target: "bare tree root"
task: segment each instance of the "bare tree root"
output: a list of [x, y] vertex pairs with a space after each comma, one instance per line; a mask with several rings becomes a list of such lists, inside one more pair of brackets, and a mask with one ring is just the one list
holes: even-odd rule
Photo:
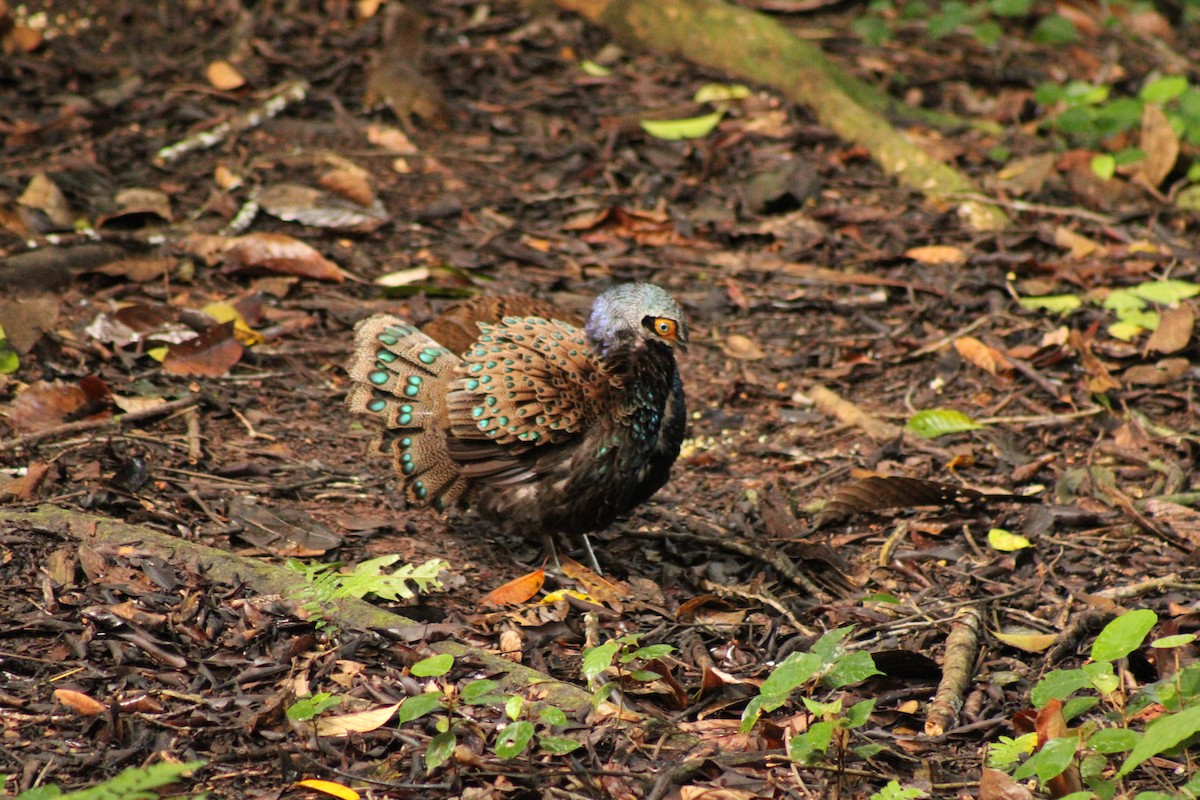
[[810, 107], [820, 121], [843, 139], [865, 147], [886, 172], [894, 175], [902, 184], [923, 193], [932, 203], [957, 210], [974, 230], [1000, 230], [1008, 225], [1008, 217], [998, 205], [963, 196], [977, 191], [967, 176], [939, 161], [895, 130], [881, 115], [856, 102], [843, 87], [849, 78], [829, 63], [821, 50], [797, 37], [770, 17], [718, 0], [554, 0], [559, 6], [580, 14], [611, 32], [616, 39], [639, 44], [775, 88], [791, 99]]

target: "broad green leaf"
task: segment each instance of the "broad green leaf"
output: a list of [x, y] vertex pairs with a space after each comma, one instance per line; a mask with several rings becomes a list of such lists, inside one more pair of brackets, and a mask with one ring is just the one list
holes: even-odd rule
[[299, 698], [287, 708], [286, 715], [291, 720], [300, 722], [309, 721], [325, 711], [338, 705], [342, 702], [343, 698], [326, 692], [322, 692]]
[[810, 648], [811, 653], [821, 658], [823, 662], [827, 663], [831, 662], [843, 654], [845, 650], [843, 643], [846, 638], [853, 630], [853, 626], [843, 626], [827, 632], [820, 637]]
[[496, 681], [488, 679], [479, 679], [468, 683], [462, 687], [460, 697], [463, 702], [469, 705], [483, 705], [507, 701], [509, 695], [494, 693], [498, 685]]
[[540, 749], [548, 753], [555, 755], [564, 755], [572, 752], [582, 746], [581, 742], [571, 738], [566, 737], [543, 735], [538, 738], [538, 744]]
[[751, 96], [751, 92], [747, 86], [739, 84], [730, 84], [710, 83], [701, 87], [695, 94], [693, 100], [697, 103], [707, 103], [745, 99]]
[[918, 800], [929, 796], [926, 792], [915, 787], [903, 787], [897, 780], [893, 779], [880, 790], [870, 796], [869, 800]]
[[519, 718], [524, 707], [524, 702], [523, 698], [517, 695], [512, 695], [506, 701], [504, 706], [506, 716], [513, 721]]
[[1092, 648], [1091, 657], [1097, 661], [1111, 661], [1125, 657], [1142, 645], [1146, 636], [1158, 621], [1157, 615], [1149, 609], [1136, 609], [1121, 615], [1105, 626], [1098, 636]]
[[640, 658], [648, 661], [662, 658], [670, 654], [675, 649], [672, 645], [666, 644], [658, 644], [638, 648], [632, 652], [621, 657], [621, 663], [627, 663], [636, 658]]
[[1148, 81], [1139, 92], [1139, 98], [1148, 103], [1164, 104], [1182, 95], [1189, 87], [1188, 79], [1183, 76], [1170, 75], [1161, 77]]
[[1146, 308], [1146, 301], [1131, 289], [1119, 289], [1111, 292], [1104, 300], [1102, 304], [1102, 308], [1119, 311], [1130, 309], [1139, 310]]
[[875, 602], [889, 604], [900, 604], [900, 599], [894, 595], [886, 592], [873, 593], [862, 598], [860, 602], [865, 603]]
[[778, 698], [779, 702], [767, 710], [776, 708], [795, 690], [812, 678], [823, 664], [820, 655], [812, 653], [793, 652], [782, 662], [778, 664], [763, 683], [760, 692], [763, 697], [773, 699]]
[[1181, 280], [1164, 280], [1143, 283], [1131, 288], [1130, 291], [1137, 296], [1151, 302], [1162, 305], [1171, 305], [1200, 294], [1200, 284]]
[[1003, 552], [1012, 552], [1031, 547], [1031, 542], [1025, 537], [1000, 528], [993, 528], [988, 531], [988, 544], [995, 550]]
[[585, 678], [592, 679], [602, 674], [612, 665], [614, 657], [620, 647], [620, 643], [615, 640], [609, 640], [603, 644], [589, 649], [585, 649], [582, 666], [582, 672]]
[[1130, 322], [1116, 322], [1107, 327], [1107, 331], [1110, 336], [1121, 341], [1129, 342], [1136, 338], [1146, 330], [1143, 326]]
[[1100, 699], [1096, 696], [1086, 696], [1072, 697], [1063, 704], [1062, 709], [1063, 718], [1068, 721], [1072, 720], [1086, 713], [1096, 707], [1100, 704]]
[[826, 721], [812, 723], [805, 732], [793, 737], [788, 744], [788, 754], [791, 759], [800, 763], [810, 763], [826, 753], [830, 744], [834, 730], [834, 723]]
[[911, 417], [905, 425], [908, 430], [924, 438], [934, 439], [944, 435], [980, 429], [984, 426], [976, 422], [967, 415], [959, 411], [951, 409], [927, 409], [918, 412]]
[[413, 664], [410, 670], [411, 674], [417, 677], [432, 677], [444, 675], [452, 668], [454, 659], [451, 654], [446, 653], [424, 659]]
[[1105, 728], [1097, 731], [1087, 738], [1086, 743], [1088, 747], [1100, 753], [1108, 754], [1131, 751], [1140, 739], [1140, 734], [1127, 728]]
[[1049, 701], [1055, 699], [1062, 700], [1077, 691], [1091, 684], [1091, 679], [1086, 673], [1079, 669], [1054, 670], [1046, 674], [1031, 690], [1031, 701], [1035, 708], [1042, 708]]
[[1117, 776], [1125, 776], [1144, 761], [1174, 747], [1200, 731], [1200, 705], [1194, 705], [1178, 713], [1159, 717], [1148, 725], [1144, 734], [1120, 768]]
[[801, 700], [808, 711], [815, 716], [820, 717], [828, 717], [835, 716], [841, 713], [842, 707], [842, 703], [840, 698], [834, 700], [829, 702], [821, 702], [808, 697], [802, 697]]
[[645, 132], [656, 138], [669, 141], [703, 138], [716, 128], [724, 115], [724, 111], [718, 110], [708, 114], [690, 118], [670, 120], [640, 120], [640, 125]]
[[410, 696], [403, 701], [397, 713], [397, 720], [401, 724], [414, 720], [442, 707], [443, 701], [441, 692], [429, 692], [418, 695]]
[[515, 721], [506, 726], [498, 735], [493, 750], [501, 759], [511, 759], [525, 751], [535, 732], [534, 725], [527, 721]]
[[1001, 17], [1019, 17], [1028, 15], [1032, 6], [1032, 0], [989, 0], [988, 5], [988, 9], [993, 15]]
[[853, 685], [861, 682], [872, 676], [884, 674], [877, 669], [873, 659], [867, 651], [855, 651], [842, 657], [838, 658], [822, 677], [822, 684], [833, 688], [837, 688]]
[[1116, 169], [1116, 160], [1112, 154], [1102, 153], [1093, 156], [1090, 162], [1091, 172], [1103, 180], [1109, 180], [1114, 177]]
[[1036, 775], [1043, 783], [1063, 773], [1072, 764], [1079, 741], [1074, 735], [1049, 740], [1014, 772], [1013, 777], [1018, 780], [1023, 780]]
[[865, 724], [869, 719], [875, 704], [875, 698], [869, 698], [856, 703], [847, 710], [844, 717], [846, 725], [851, 728], [858, 728]]
[[427, 772], [431, 772], [439, 767], [447, 761], [453, 753], [456, 743], [456, 737], [452, 731], [444, 731], [435, 735], [430, 741], [425, 753], [425, 760]]
[[9, 343], [5, 332], [3, 326], [0, 326], [0, 374], [14, 374], [20, 367], [20, 361], [19, 356]]
[[1120, 682], [1113, 668], [1112, 662], [1107, 660], [1098, 660], [1083, 665], [1082, 670], [1088, 677], [1093, 688], [1105, 695], [1113, 693], [1119, 687]]
[[544, 706], [538, 710], [538, 717], [550, 725], [555, 726], [562, 726], [567, 725], [569, 720], [563, 710], [554, 706]]
[[1024, 297], [1019, 299], [1020, 305], [1027, 310], [1042, 310], [1057, 314], [1066, 315], [1078, 309], [1083, 305], [1083, 301], [1076, 295], [1065, 294], [1063, 295], [1053, 295]]

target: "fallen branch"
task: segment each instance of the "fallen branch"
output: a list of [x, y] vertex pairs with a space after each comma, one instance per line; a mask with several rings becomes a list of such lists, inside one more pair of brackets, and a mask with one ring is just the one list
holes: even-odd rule
[[190, 394], [181, 398], [161, 404], [114, 416], [68, 423], [5, 440], [0, 442], [0, 452], [17, 449], [50, 438], [56, 438], [107, 427], [119, 427], [127, 423], [136, 422], [193, 407], [201, 401], [197, 395]]
[[950, 207], [957, 205], [959, 213], [974, 230], [998, 230], [1008, 225], [1008, 218], [1000, 206], [972, 198], [980, 193], [965, 175], [937, 160], [894, 129], [884, 118], [853, 99], [842, 85], [848, 79], [831, 63], [820, 49], [799, 38], [770, 17], [718, 0], [555, 0], [559, 6], [578, 13], [610, 31], [617, 40], [631, 41], [777, 89], [791, 99], [809, 107], [821, 122], [846, 141], [864, 146], [878, 163], [904, 185], [921, 192], [935, 204]]
[[[0, 526], [9, 530], [17, 529], [50, 530], [94, 547], [98, 545], [135, 548], [176, 564], [191, 564], [215, 581], [245, 586], [260, 594], [277, 595], [300, 606], [312, 588], [301, 575], [271, 563], [243, 557], [166, 534], [151, 528], [46, 505], [31, 511], [0, 510]], [[429, 644], [430, 651], [449, 654], [478, 663], [498, 682], [503, 691], [514, 693], [535, 688], [536, 698], [572, 713], [586, 710], [591, 706], [592, 695], [579, 687], [555, 679], [536, 670], [514, 663], [499, 655], [455, 641], [443, 640]], [[354, 598], [340, 598], [323, 607], [324, 619], [342, 629], [372, 631], [394, 635], [423, 628], [422, 624]]]
[[930, 736], [939, 736], [955, 725], [978, 660], [983, 621], [981, 609], [977, 604], [965, 607], [957, 614], [946, 642], [942, 678], [934, 698], [928, 706], [925, 724], [925, 733]]

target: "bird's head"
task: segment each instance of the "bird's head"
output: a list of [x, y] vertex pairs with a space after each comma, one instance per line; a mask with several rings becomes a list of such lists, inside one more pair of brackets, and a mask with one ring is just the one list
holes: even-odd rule
[[597, 297], [584, 330], [602, 358], [617, 351], [636, 352], [647, 347], [666, 347], [670, 349], [686, 350], [688, 338], [687, 324], [680, 307], [666, 291], [656, 285], [645, 283], [629, 283], [612, 287]]

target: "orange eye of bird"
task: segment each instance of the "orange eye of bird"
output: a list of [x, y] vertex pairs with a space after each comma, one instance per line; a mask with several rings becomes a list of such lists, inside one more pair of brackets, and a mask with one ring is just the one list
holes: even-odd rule
[[653, 320], [653, 331], [662, 338], [672, 340], [676, 338], [677, 328], [676, 321], [669, 319], [660, 317]]

